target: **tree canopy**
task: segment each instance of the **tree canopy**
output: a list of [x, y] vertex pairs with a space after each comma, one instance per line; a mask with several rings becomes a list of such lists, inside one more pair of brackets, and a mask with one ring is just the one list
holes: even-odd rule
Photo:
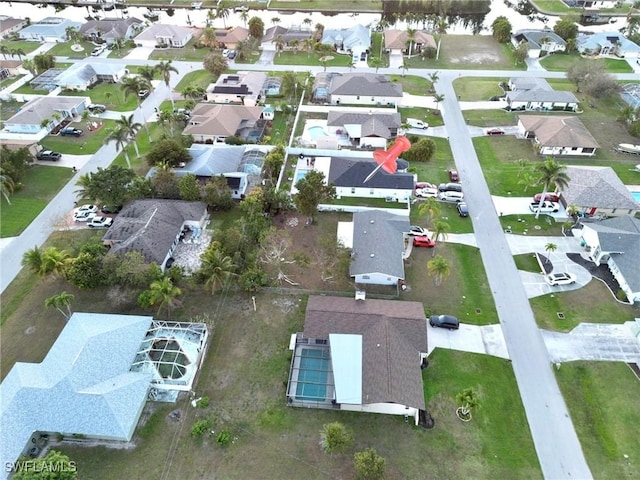
[[255, 16], [248, 20], [249, 33], [251, 37], [261, 40], [264, 34], [264, 23], [262, 19], [256, 16]]
[[191, 160], [189, 153], [183, 145], [177, 141], [171, 138], [163, 138], [153, 144], [152, 148], [147, 152], [146, 159], [148, 164], [152, 166], [167, 165], [171, 167], [176, 167]]
[[106, 168], [98, 167], [95, 172], [86, 174], [80, 177], [76, 185], [80, 187], [75, 194], [81, 199], [85, 199], [91, 201], [96, 201], [102, 204], [110, 206], [120, 206], [125, 204], [129, 197], [129, 186], [136, 176], [134, 171], [119, 165], [113, 164]]
[[500, 43], [506, 43], [510, 41], [512, 28], [511, 24], [507, 18], [503, 16], [498, 16], [492, 24], [492, 33], [494, 38]]
[[228, 64], [227, 60], [223, 57], [221, 53], [217, 52], [213, 52], [205, 57], [203, 63], [204, 68], [215, 76], [219, 76], [223, 73], [228, 69]]
[[410, 162], [425, 162], [431, 160], [436, 150], [436, 145], [434, 141], [430, 138], [420, 138], [417, 142], [413, 143], [411, 147], [408, 151], [403, 154], [404, 159]]
[[299, 192], [294, 196], [294, 202], [297, 209], [303, 214], [308, 217], [308, 223], [312, 223], [314, 215], [317, 213], [319, 203], [333, 199], [335, 196], [335, 188], [331, 185], [326, 185], [324, 175], [321, 171], [311, 170], [307, 174], [294, 185]]
[[34, 157], [25, 146], [16, 150], [9, 149], [6, 145], [2, 145], [0, 152], [0, 169], [3, 175], [10, 177], [13, 183], [18, 183], [22, 182], [28, 169], [34, 161]]
[[574, 18], [570, 16], [564, 16], [554, 25], [553, 29], [555, 33], [566, 41], [576, 38], [578, 33], [578, 26], [576, 23]]

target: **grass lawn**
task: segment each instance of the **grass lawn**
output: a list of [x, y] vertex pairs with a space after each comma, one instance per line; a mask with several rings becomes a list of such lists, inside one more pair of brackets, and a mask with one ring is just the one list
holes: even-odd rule
[[[6, 46], [10, 50], [23, 50], [24, 54], [28, 54], [32, 52], [41, 46], [40, 42], [21, 40], [0, 40], [0, 46]], [[12, 58], [9, 53], [7, 60], [13, 59], [17, 59], [17, 56]]]
[[64, 91], [62, 95], [73, 96], [80, 96], [84, 97], [89, 96], [92, 102], [105, 105], [110, 110], [125, 112], [126, 111], [133, 111], [137, 106], [137, 96], [130, 94], [125, 97], [125, 93], [120, 84], [100, 83], [85, 91]]
[[115, 125], [115, 120], [101, 120], [90, 116], [90, 121], [99, 122], [103, 123], [102, 127], [96, 130], [90, 132], [85, 123], [81, 121], [69, 124], [71, 126], [85, 130], [81, 137], [69, 136], [49, 135], [40, 142], [44, 149], [51, 150], [67, 154], [81, 155], [94, 154], [104, 145], [104, 139], [109, 135], [110, 131]]
[[602, 59], [590, 59], [582, 57], [577, 53], [570, 54], [558, 54], [548, 55], [540, 60], [540, 64], [548, 71], [567, 71], [568, 68], [577, 61], [587, 61], [602, 63], [606, 72], [613, 73], [632, 73], [633, 71], [627, 62], [623, 59], [612, 59], [608, 58]]
[[627, 365], [617, 362], [571, 362], [562, 364], [561, 368], [555, 372], [588, 464], [594, 478], [633, 478], [640, 475], [640, 466], [633, 455], [640, 447], [640, 437], [629, 429], [629, 425], [637, 425], [640, 420], [640, 413], [637, 408], [633, 408], [629, 398], [637, 398], [640, 393], [640, 382]]
[[198, 38], [192, 38], [185, 47], [179, 48], [154, 49], [148, 58], [151, 60], [198, 61], [203, 61], [206, 56], [215, 51], [215, 50], [207, 48], [195, 48], [194, 45]]
[[0, 82], [0, 90], [16, 82], [26, 75], [14, 75], [16, 76], [12, 76], [5, 79]]
[[568, 13], [574, 11], [573, 9], [560, 0], [530, 0], [530, 1], [541, 13], [545, 13], [559, 15]]
[[526, 70], [526, 65], [522, 64], [515, 65], [511, 45], [500, 44], [494, 40], [492, 36], [486, 35], [456, 35], [446, 34], [441, 36], [440, 59], [427, 60], [423, 61], [420, 57], [414, 57], [409, 60], [409, 67], [414, 68], [470, 69], [499, 70]]
[[531, 253], [514, 255], [514, 261], [518, 270], [520, 270], [537, 273], [542, 273], [538, 262], [535, 254]]
[[415, 162], [410, 166], [409, 171], [418, 175], [418, 181], [423, 182], [428, 182], [437, 184], [449, 181], [448, 170], [455, 166], [449, 143], [447, 139], [435, 137], [429, 137], [436, 143], [436, 151], [434, 156], [429, 162]]
[[[161, 127], [155, 122], [146, 124], [149, 132], [149, 136], [144, 127], [140, 130], [136, 138], [137, 143], [140, 154], [140, 158], [136, 156], [134, 144], [130, 143], [126, 148], [131, 162], [131, 167], [140, 175], [144, 176], [148, 172], [149, 167], [144, 157], [153, 145], [153, 140], [157, 140], [164, 134], [170, 134], [168, 128]], [[121, 151], [111, 164], [120, 165], [127, 168], [127, 163], [124, 153]]]
[[430, 127], [438, 126], [442, 126], [444, 123], [441, 115], [433, 113], [431, 109], [420, 107], [405, 107], [401, 108], [398, 108], [398, 112], [400, 112], [402, 120], [404, 121], [408, 118], [413, 118], [420, 119], [428, 123]]
[[42, 89], [34, 89], [28, 82], [13, 91], [12, 94], [18, 93], [19, 94], [43, 95], [48, 95], [49, 91]]
[[562, 235], [562, 223], [555, 222], [552, 216], [541, 214], [536, 221], [534, 213], [530, 214], [516, 215], [506, 215], [499, 217], [502, 226], [504, 231], [510, 230], [514, 234], [518, 235], [541, 236], [558, 236]]
[[407, 74], [406, 76], [398, 75], [391, 75], [389, 76], [393, 82], [397, 82], [401, 84], [404, 92], [414, 95], [426, 95], [429, 91], [433, 89], [433, 83], [424, 78]]
[[493, 109], [491, 110], [484, 109], [480, 110], [464, 110], [463, 115], [467, 124], [475, 126], [484, 127], [512, 126], [517, 124], [517, 118], [515, 113], [506, 111], [502, 109]]
[[351, 56], [342, 54], [334, 53], [326, 55], [324, 53], [314, 52], [304, 52], [284, 51], [276, 54], [273, 61], [274, 65], [296, 65], [300, 66], [304, 65], [317, 66], [323, 66], [319, 58], [326, 57], [334, 57], [326, 62], [326, 67], [340, 66], [347, 67], [351, 64]]
[[322, 10], [320, 11], [353, 12], [359, 12], [382, 11], [382, 4], [380, 0], [306, 0], [297, 4], [292, 5], [291, 0], [284, 0], [282, 1], [274, 0], [269, 3], [269, 9], [285, 10], [306, 11], [306, 10], [313, 11]]
[[[23, 188], [17, 191], [10, 197], [11, 203], [10, 206], [2, 196], [0, 214], [0, 237], [4, 238], [19, 235], [42, 210], [57, 193], [72, 177], [72, 172], [70, 168], [35, 165], [29, 169], [23, 182]], [[53, 222], [57, 219], [49, 219]]]
[[0, 104], [0, 121], [5, 121], [10, 118], [18, 112], [26, 103], [14, 101], [2, 101]]
[[[468, 217], [464, 218], [459, 216], [455, 204], [446, 202], [439, 202], [440, 212], [436, 217], [445, 221], [450, 227], [449, 233], [473, 233], [473, 228], [472, 223]], [[412, 204], [411, 217], [410, 215], [412, 225], [417, 225], [431, 227], [432, 225], [429, 220], [427, 211], [426, 213], [422, 214], [420, 207], [426, 199], [419, 199], [416, 203]]]
[[456, 93], [461, 101], [486, 101], [495, 96], [502, 96], [505, 92], [500, 88], [499, 84], [507, 80], [503, 78], [473, 78], [465, 77], [463, 78], [459, 78], [453, 81], [453, 86]]
[[215, 76], [206, 70], [195, 70], [185, 75], [180, 81], [175, 88], [175, 92], [176, 91], [180, 92], [190, 85], [199, 86], [206, 89], [211, 82], [212, 84], [215, 80]]
[[60, 43], [55, 44], [47, 53], [55, 56], [62, 57], [67, 57], [75, 59], [80, 59], [88, 57], [91, 53], [96, 47], [92, 42], [84, 41], [78, 42], [84, 49], [80, 51], [74, 51], [71, 47], [78, 44], [75, 40], [70, 42]]

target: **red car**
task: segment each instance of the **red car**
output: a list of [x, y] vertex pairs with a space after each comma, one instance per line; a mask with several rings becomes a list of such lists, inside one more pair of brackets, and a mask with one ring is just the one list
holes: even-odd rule
[[413, 246], [420, 247], [424, 247], [431, 248], [435, 247], [436, 243], [431, 239], [425, 236], [416, 236], [413, 240]]
[[457, 171], [458, 170], [449, 170], [449, 177], [452, 182], [459, 182], [459, 175]]
[[[557, 194], [553, 193], [547, 193], [545, 196], [544, 200], [547, 201], [553, 202], [557, 202], [559, 201], [559, 197]], [[539, 203], [542, 199], [542, 193], [538, 193], [533, 197], [535, 202]]]
[[499, 128], [493, 128], [486, 131], [486, 134], [491, 136], [496, 135], [503, 135], [505, 134], [504, 130], [503, 130]]

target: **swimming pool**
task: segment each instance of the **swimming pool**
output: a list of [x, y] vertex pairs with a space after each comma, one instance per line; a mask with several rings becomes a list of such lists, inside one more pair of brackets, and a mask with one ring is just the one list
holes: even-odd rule
[[306, 176], [309, 171], [310, 170], [298, 170], [295, 175], [295, 177], [293, 185], [297, 184], [297, 182]]
[[312, 126], [307, 128], [307, 131], [310, 137], [313, 141], [317, 140], [318, 137], [324, 136], [328, 136], [328, 134], [323, 130], [325, 129], [321, 126]]
[[296, 389], [296, 400], [319, 401], [325, 401], [326, 397], [328, 373], [330, 369], [329, 351], [317, 349], [302, 349]]
[[635, 201], [640, 203], [640, 192], [631, 192], [631, 194]]

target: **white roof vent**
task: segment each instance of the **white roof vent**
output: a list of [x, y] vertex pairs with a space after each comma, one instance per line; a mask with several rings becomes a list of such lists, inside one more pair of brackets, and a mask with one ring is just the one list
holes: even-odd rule
[[375, 254], [371, 253], [370, 256], [372, 258], [376, 257], [375, 256]]

